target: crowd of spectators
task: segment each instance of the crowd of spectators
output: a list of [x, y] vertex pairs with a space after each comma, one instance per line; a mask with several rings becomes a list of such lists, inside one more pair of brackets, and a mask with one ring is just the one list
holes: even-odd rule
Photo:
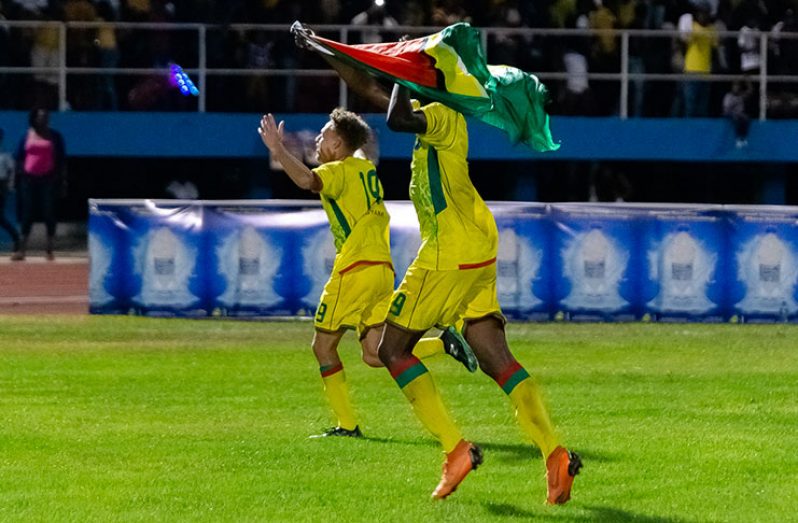
[[[58, 67], [58, 26], [22, 27], [5, 25], [4, 20], [43, 20], [79, 22], [186, 22], [211, 24], [206, 36], [207, 67], [272, 72], [282, 69], [327, 69], [317, 56], [297, 50], [284, 26], [297, 19], [311, 25], [336, 24], [384, 27], [385, 31], [350, 31], [349, 43], [370, 43], [399, 38], [393, 26], [444, 26], [463, 20], [480, 27], [604, 29], [664, 29], [673, 31], [657, 37], [632, 36], [629, 41], [629, 73], [688, 74], [681, 82], [631, 79], [627, 112], [632, 116], [688, 116], [723, 115], [723, 95], [731, 89], [731, 83], [702, 82], [689, 76], [715, 73], [751, 75], [753, 92], [746, 97], [747, 111], [756, 111], [759, 98], [757, 78], [762, 60], [758, 31], [770, 34], [767, 61], [769, 74], [798, 75], [798, 41], [786, 34], [798, 31], [797, 0], [219, 0], [0, 0], [0, 66]], [[491, 35], [488, 41], [488, 62], [510, 64], [535, 73], [565, 72], [565, 80], [547, 81], [552, 93], [552, 113], [608, 116], [619, 113], [619, 81], [587, 79], [586, 72], [619, 73], [621, 66], [621, 39], [607, 32], [573, 36], [509, 33]], [[103, 25], [89, 28], [71, 28], [67, 33], [67, 65], [73, 67], [168, 69], [170, 61], [191, 69], [198, 66], [199, 55], [196, 30], [161, 30]], [[339, 100], [336, 77], [211, 74], [205, 88], [208, 111], [326, 111]], [[195, 110], [196, 98], [183, 96], [169, 84], [168, 74], [69, 74], [67, 85], [69, 107], [76, 110]], [[57, 107], [58, 75], [53, 72], [38, 72], [32, 75], [0, 74], [0, 108], [26, 109], [34, 105]], [[769, 116], [789, 115], [795, 108], [798, 84], [778, 83], [768, 86]], [[284, 25], [279, 31], [229, 27], [239, 23]]]

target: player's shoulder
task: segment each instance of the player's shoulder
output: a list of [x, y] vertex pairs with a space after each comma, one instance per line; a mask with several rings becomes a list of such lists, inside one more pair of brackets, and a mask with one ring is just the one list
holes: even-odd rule
[[335, 164], [337, 169], [338, 169], [346, 175], [356, 175], [359, 173], [365, 173], [376, 169], [373, 163], [368, 159], [355, 156], [349, 156], [341, 160], [334, 162], [328, 162], [331, 164]]
[[312, 169], [316, 172], [330, 172], [342, 169], [344, 168], [344, 164], [343, 160], [336, 160], [334, 161], [325, 162]]

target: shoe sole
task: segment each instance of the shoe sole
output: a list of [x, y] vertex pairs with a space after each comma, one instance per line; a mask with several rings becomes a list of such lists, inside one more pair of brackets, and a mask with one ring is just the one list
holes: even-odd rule
[[456, 328], [451, 326], [446, 329], [461, 345], [466, 360], [464, 363], [468, 371], [472, 373], [476, 372], [479, 367], [478, 361], [472, 349], [465, 339]]

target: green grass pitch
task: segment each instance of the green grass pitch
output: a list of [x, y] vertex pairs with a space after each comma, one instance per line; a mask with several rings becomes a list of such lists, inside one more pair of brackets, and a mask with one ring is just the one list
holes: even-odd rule
[[332, 424], [310, 347], [310, 323], [167, 320], [117, 317], [0, 317], [0, 521], [502, 521], [795, 521], [798, 502], [798, 328], [786, 325], [510, 324], [507, 334], [518, 358], [539, 382], [565, 442], [583, 455], [585, 466], [575, 484], [572, 502], [562, 507], [546, 507], [542, 459], [523, 439], [504, 394], [485, 374], [470, 375], [446, 357], [426, 361], [465, 435], [484, 446], [485, 462], [449, 499], [436, 503], [428, 498], [438, 480], [442, 455], [435, 441], [425, 433], [386, 370], [365, 367], [350, 333], [340, 349], [367, 440], [308, 440], [307, 436]]

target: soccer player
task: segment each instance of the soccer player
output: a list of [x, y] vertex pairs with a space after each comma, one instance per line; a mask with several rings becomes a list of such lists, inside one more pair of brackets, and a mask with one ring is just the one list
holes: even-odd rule
[[[315, 331], [312, 348], [318, 361], [326, 395], [337, 418], [337, 425], [318, 436], [362, 436], [349, 396], [346, 380], [337, 347], [346, 329], [356, 329], [363, 349], [363, 359], [369, 366], [378, 367], [384, 366], [376, 353], [393, 288], [394, 276], [389, 247], [389, 216], [383, 201], [383, 189], [372, 162], [354, 155], [365, 144], [370, 133], [368, 125], [356, 114], [339, 108], [334, 110], [316, 139], [316, 152], [321, 165], [312, 170], [287, 150], [283, 143], [284, 122], [277, 124], [272, 114], [263, 115], [258, 131], [264, 144], [297, 186], [319, 194], [330, 223], [336, 249], [336, 256], [331, 275], [323, 290], [314, 320]], [[444, 331], [440, 338], [426, 338], [419, 341], [414, 352], [421, 358], [445, 352], [462, 362], [473, 373], [476, 369], [476, 360], [457, 331], [451, 329]]]
[[353, 90], [387, 112], [388, 126], [394, 131], [415, 133], [416, 137], [411, 163], [410, 195], [420, 222], [422, 247], [393, 296], [379, 348], [379, 356], [407, 398], [420, 421], [441, 443], [446, 456], [441, 479], [431, 496], [442, 500], [452, 493], [472, 470], [482, 463], [482, 449], [465, 439], [444, 405], [427, 368], [412, 352], [413, 345], [432, 327], [462, 324], [466, 341], [473, 350], [482, 369], [509, 397], [521, 427], [539, 448], [545, 460], [548, 504], [563, 504], [569, 500], [573, 482], [582, 465], [580, 457], [562, 446], [534, 381], [509, 350], [504, 329], [506, 322], [497, 300], [496, 277], [496, 258], [498, 250], [498, 232], [494, 217], [471, 182], [467, 166], [468, 138], [466, 122], [463, 115], [439, 103], [422, 105], [410, 99], [406, 88], [395, 85], [390, 97], [373, 78], [330, 56], [323, 55]]

